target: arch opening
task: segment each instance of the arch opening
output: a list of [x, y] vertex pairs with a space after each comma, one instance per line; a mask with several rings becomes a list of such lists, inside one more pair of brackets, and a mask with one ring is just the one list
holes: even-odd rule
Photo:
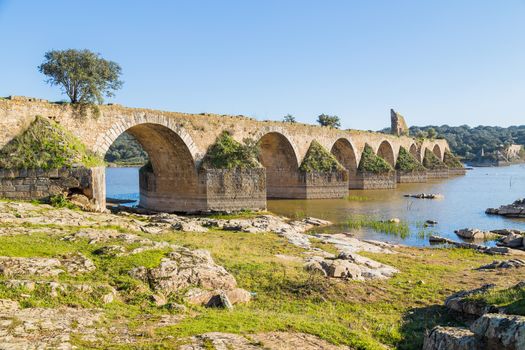
[[332, 147], [331, 152], [340, 163], [347, 169], [349, 176], [349, 184], [351, 184], [352, 180], [356, 178], [358, 165], [356, 154], [354, 148], [350, 142], [350, 141], [344, 138], [341, 138], [336, 141]]
[[[136, 186], [138, 177], [138, 196], [135, 192], [134, 198], [139, 200], [139, 206], [149, 209], [172, 212], [177, 211], [192, 211], [198, 209], [198, 176], [193, 157], [183, 139], [173, 130], [164, 125], [152, 123], [141, 123], [129, 128], [115, 140], [109, 150], [105, 155], [105, 159], [110, 160], [118, 154], [125, 157], [135, 153], [142, 156], [135, 160], [147, 161], [139, 170], [136, 166], [133, 170], [107, 170], [107, 192], [110, 197], [114, 195], [120, 196], [133, 193], [132, 189], [125, 186]], [[115, 144], [119, 146], [123, 139], [128, 143], [115, 152]], [[118, 183], [123, 184], [123, 188], [110, 188], [117, 182], [112, 180], [118, 180]], [[130, 152], [130, 146], [136, 152]], [[141, 146], [137, 151], [137, 144]], [[124, 192], [119, 195], [118, 191]]]
[[271, 132], [264, 135], [259, 139], [258, 143], [260, 151], [259, 158], [260, 163], [266, 168], [266, 176], [267, 198], [293, 198], [299, 184], [298, 175], [298, 170], [299, 166], [295, 152], [293, 147], [289, 140], [282, 134], [278, 132]]
[[435, 144], [432, 151], [437, 158], [442, 161], [443, 159], [443, 155], [440, 147], [437, 143], [436, 146]]
[[412, 156], [420, 162], [422, 161], [421, 156], [418, 151], [417, 147], [415, 143], [413, 143], [410, 147], [409, 152]]
[[377, 155], [382, 158], [386, 161], [394, 168], [395, 166], [395, 158], [394, 151], [391, 145], [388, 141], [384, 140], [386, 141], [381, 142], [377, 152]]

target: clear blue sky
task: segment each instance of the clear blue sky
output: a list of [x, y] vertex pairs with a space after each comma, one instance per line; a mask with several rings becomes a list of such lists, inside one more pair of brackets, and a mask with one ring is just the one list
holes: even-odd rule
[[313, 123], [320, 113], [335, 114], [341, 117], [344, 128], [378, 129], [389, 125], [389, 108], [393, 107], [405, 116], [410, 125], [444, 124], [495, 125], [525, 124], [525, 0], [441, 0], [437, 1], [371, 0], [354, 1], [348, 0], [229, 0], [143, 1], [93, 0], [85, 1], [47, 0], [0, 0], [0, 96], [15, 94], [58, 100], [63, 99], [57, 88], [47, 86], [37, 69], [45, 51], [52, 49], [87, 48], [122, 65], [125, 85], [112, 101], [126, 105], [196, 113], [207, 112], [250, 115], [260, 119], [280, 119], [289, 112], [300, 121]]

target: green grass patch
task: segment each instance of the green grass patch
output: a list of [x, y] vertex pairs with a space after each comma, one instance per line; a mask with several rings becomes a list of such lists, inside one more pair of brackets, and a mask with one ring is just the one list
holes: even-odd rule
[[356, 201], [360, 202], [365, 201], [369, 201], [370, 199], [371, 198], [364, 196], [352, 195], [348, 195], [343, 198], [349, 201]]
[[469, 299], [477, 301], [500, 308], [504, 308], [506, 313], [525, 316], [525, 285], [518, 285], [510, 288], [494, 290], [489, 291], [485, 293], [476, 295]]
[[408, 237], [410, 233], [409, 225], [405, 222], [400, 222], [398, 223], [389, 221], [381, 220], [362, 215], [353, 216], [348, 219], [347, 224], [350, 229], [356, 229], [369, 228], [375, 230], [375, 231], [398, 236], [404, 238]]

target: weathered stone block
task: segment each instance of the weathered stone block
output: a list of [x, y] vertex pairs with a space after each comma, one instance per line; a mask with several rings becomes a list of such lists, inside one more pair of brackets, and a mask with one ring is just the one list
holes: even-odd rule
[[433, 169], [427, 171], [427, 175], [428, 179], [444, 179], [449, 177], [449, 169]]
[[398, 183], [424, 183], [428, 181], [428, 178], [427, 171], [423, 171], [405, 172], [397, 170], [396, 172], [397, 182]]
[[397, 187], [397, 180], [396, 171], [391, 171], [393, 172], [379, 174], [364, 172], [358, 172], [355, 177], [350, 179], [349, 188], [352, 189], [393, 189]]

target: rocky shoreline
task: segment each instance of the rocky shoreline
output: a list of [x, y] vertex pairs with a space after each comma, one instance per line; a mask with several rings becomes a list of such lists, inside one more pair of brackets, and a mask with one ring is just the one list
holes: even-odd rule
[[489, 208], [486, 210], [486, 214], [493, 215], [499, 215], [507, 217], [516, 218], [525, 218], [525, 199], [519, 199], [511, 204], [507, 205], [503, 205], [498, 208]]

